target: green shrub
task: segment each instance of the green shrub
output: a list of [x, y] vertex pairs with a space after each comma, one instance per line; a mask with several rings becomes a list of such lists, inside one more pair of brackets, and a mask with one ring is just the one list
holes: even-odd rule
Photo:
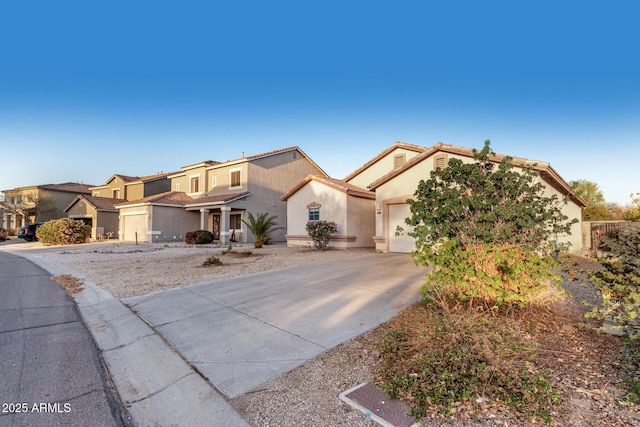
[[43, 224], [37, 229], [36, 234], [37, 238], [45, 245], [61, 245], [85, 243], [91, 234], [91, 227], [82, 222], [66, 218], [49, 221]]
[[306, 229], [313, 242], [316, 249], [322, 249], [326, 248], [329, 244], [330, 238], [332, 234], [337, 232], [337, 224], [332, 221], [321, 220], [317, 221], [309, 221], [306, 225]]
[[435, 292], [472, 303], [480, 301], [483, 305], [511, 307], [513, 303], [524, 306], [545, 291], [552, 278], [545, 270], [552, 264], [534, 253], [542, 250], [553, 236], [570, 232], [571, 227], [578, 219], [569, 219], [562, 211], [562, 203], [556, 195], [546, 197], [546, 190], [537, 173], [529, 167], [516, 167], [510, 157], [504, 157], [497, 166], [488, 140], [482, 150], [474, 150], [475, 163], [465, 163], [453, 157], [446, 167], [431, 171], [429, 180], [421, 180], [413, 198], [408, 200], [411, 216], [404, 222], [414, 228], [408, 234], [416, 239], [416, 249], [413, 253], [416, 263], [435, 269], [423, 291], [426, 295]]
[[214, 235], [210, 232], [206, 230], [196, 230], [198, 231], [187, 232], [185, 235], [185, 244], [211, 244], [214, 240]]
[[0, 241], [4, 241], [8, 239], [8, 233], [6, 229], [2, 228], [0, 228]]
[[213, 242], [214, 240], [214, 235], [210, 231], [204, 230], [197, 230], [196, 232], [195, 243], [198, 244], [209, 244]]

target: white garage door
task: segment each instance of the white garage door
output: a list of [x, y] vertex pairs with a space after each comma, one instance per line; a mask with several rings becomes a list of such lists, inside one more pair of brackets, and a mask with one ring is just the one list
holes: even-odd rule
[[[389, 234], [388, 239], [390, 252], [394, 252], [409, 253], [415, 249], [415, 239], [406, 234], [413, 229], [405, 223], [405, 219], [410, 216], [409, 204], [398, 204], [396, 205], [389, 205]], [[404, 229], [404, 231], [400, 236], [396, 236], [397, 225]]]
[[138, 241], [146, 241], [147, 239], [146, 215], [141, 214], [139, 215], [128, 215], [123, 217], [123, 226], [124, 228], [123, 233], [125, 241], [136, 241], [136, 232]]

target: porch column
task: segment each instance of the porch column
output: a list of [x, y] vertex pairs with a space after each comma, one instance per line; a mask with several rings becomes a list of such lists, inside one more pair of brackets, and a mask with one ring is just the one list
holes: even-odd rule
[[229, 228], [230, 224], [230, 215], [231, 207], [221, 207], [220, 228], [220, 243], [225, 244], [229, 242], [230, 236]]
[[208, 224], [208, 213], [211, 211], [208, 209], [203, 209], [205, 208], [201, 209], [200, 210], [200, 230], [207, 230]]

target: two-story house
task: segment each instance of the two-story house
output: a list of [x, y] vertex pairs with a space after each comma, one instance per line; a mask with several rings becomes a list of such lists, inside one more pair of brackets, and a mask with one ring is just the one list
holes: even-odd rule
[[68, 183], [39, 185], [15, 188], [10, 190], [3, 190], [4, 196], [4, 210], [2, 223], [6, 229], [16, 230], [26, 224], [41, 222], [62, 218], [66, 216], [65, 209], [78, 195], [90, 195], [90, 185], [80, 183], [66, 182]]
[[[333, 236], [329, 245], [340, 248], [370, 246], [381, 252], [409, 252], [415, 249], [415, 240], [407, 233], [409, 229], [404, 220], [411, 215], [407, 200], [413, 197], [421, 179], [429, 179], [431, 170], [447, 167], [449, 159], [455, 158], [465, 162], [474, 162], [473, 149], [439, 143], [431, 147], [424, 147], [397, 142], [376, 156], [342, 180], [313, 176], [309, 176], [284, 195], [282, 199], [287, 201], [288, 209], [287, 240], [288, 246], [309, 245], [310, 241], [305, 229], [307, 221], [325, 220], [337, 222], [338, 232]], [[585, 202], [575, 195], [569, 184], [547, 163], [514, 157], [513, 164], [519, 167], [530, 167], [538, 173], [545, 188], [545, 195], [556, 195], [561, 200], [566, 198], [567, 202], [561, 209], [569, 218], [581, 219], [581, 209]], [[576, 251], [582, 247], [580, 222], [572, 226], [571, 235], [557, 236], [559, 240], [571, 244], [571, 250]], [[498, 163], [506, 156], [493, 154], [489, 160]], [[398, 227], [404, 228], [405, 233], [396, 233]]]
[[139, 177], [134, 177], [118, 174], [111, 176], [103, 185], [90, 187], [91, 195], [79, 195], [65, 210], [70, 218], [83, 221], [92, 227], [92, 238], [110, 237], [117, 238], [119, 226], [119, 212], [115, 205], [130, 200], [136, 200], [153, 195], [170, 191], [171, 183], [168, 177], [169, 173], [160, 173], [152, 175]]
[[[120, 239], [127, 241], [155, 241], [182, 240], [187, 232], [200, 229], [212, 231], [215, 239], [225, 244], [231, 241], [252, 242], [253, 237], [243, 222], [249, 212], [254, 215], [265, 213], [278, 216], [276, 220], [282, 227], [286, 226], [287, 211], [285, 202], [281, 200], [281, 195], [289, 189], [292, 183], [298, 182], [309, 174], [326, 176], [325, 172], [317, 165], [297, 146], [293, 146], [224, 162], [204, 161], [182, 167], [180, 171], [170, 174], [171, 191], [164, 193], [120, 203], [115, 206], [120, 212]], [[279, 230], [272, 235], [273, 242], [284, 241], [285, 230]]]

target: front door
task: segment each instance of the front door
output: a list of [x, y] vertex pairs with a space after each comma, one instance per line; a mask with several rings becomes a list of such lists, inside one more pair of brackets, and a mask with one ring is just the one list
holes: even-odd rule
[[212, 232], [214, 236], [214, 240], [220, 240], [220, 215], [215, 213], [212, 217], [213, 221], [213, 230]]

